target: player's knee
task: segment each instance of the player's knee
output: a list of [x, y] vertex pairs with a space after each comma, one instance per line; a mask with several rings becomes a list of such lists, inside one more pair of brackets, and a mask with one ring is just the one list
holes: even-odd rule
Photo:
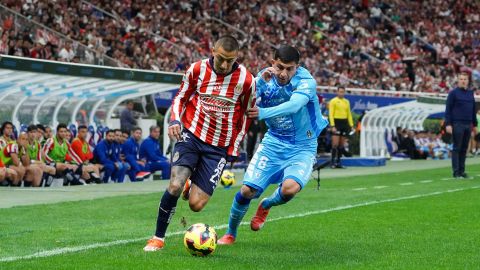
[[286, 197], [287, 198], [292, 198], [299, 192], [301, 188], [299, 184], [295, 181], [290, 179], [287, 179], [282, 185], [281, 192], [282, 196]]
[[190, 200], [189, 202], [189, 206], [191, 210], [195, 212], [199, 212], [205, 207], [206, 203], [206, 201], [200, 201], [202, 200], [194, 201]]
[[114, 166], [113, 164], [104, 164], [104, 171], [113, 172], [115, 167]]
[[256, 190], [248, 186], [244, 185], [243, 184], [240, 191], [242, 196], [248, 199], [253, 199], [256, 194]]
[[170, 181], [168, 188], [168, 192], [173, 195], [178, 197], [182, 191], [183, 189], [183, 184], [177, 181]]

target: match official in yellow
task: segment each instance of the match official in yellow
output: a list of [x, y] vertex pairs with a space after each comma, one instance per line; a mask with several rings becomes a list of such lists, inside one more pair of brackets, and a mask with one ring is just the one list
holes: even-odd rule
[[353, 129], [353, 121], [349, 101], [344, 97], [345, 93], [345, 88], [341, 85], [337, 90], [337, 96], [330, 101], [329, 106], [329, 120], [331, 128], [332, 141], [331, 158], [331, 168], [345, 168], [341, 165], [340, 160], [341, 156], [344, 151], [345, 138]]

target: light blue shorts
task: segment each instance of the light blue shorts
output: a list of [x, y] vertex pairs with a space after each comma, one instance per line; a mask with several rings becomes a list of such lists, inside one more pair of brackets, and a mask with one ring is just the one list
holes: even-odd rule
[[296, 145], [283, 142], [272, 136], [267, 134], [259, 145], [255, 153], [250, 162], [244, 177], [243, 184], [244, 184], [257, 190], [256, 197], [259, 197], [270, 184], [280, 184], [286, 179], [293, 179], [303, 188], [309, 181], [312, 171], [313, 166], [316, 161], [316, 153], [317, 145], [316, 141], [309, 144]]

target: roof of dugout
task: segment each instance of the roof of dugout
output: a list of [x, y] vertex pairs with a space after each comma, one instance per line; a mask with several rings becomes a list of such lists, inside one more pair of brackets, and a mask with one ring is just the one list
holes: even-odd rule
[[11, 121], [18, 127], [22, 124], [39, 123], [54, 126], [59, 123], [77, 123], [78, 119], [86, 118], [89, 124], [103, 124], [112, 117], [116, 107], [125, 100], [171, 90], [178, 89], [183, 74], [168, 72], [155, 72], [147, 71], [56, 62], [1, 55], [0, 62], [0, 121]]

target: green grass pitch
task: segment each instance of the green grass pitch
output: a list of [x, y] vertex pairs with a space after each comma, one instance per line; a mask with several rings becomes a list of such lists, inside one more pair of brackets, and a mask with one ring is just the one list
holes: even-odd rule
[[[165, 250], [154, 253], [145, 253], [142, 249], [146, 240], [153, 234], [157, 208], [162, 191], [150, 194], [128, 195], [89, 200], [7, 208], [0, 209], [0, 269], [480, 269], [480, 169], [477, 164], [471, 168], [473, 180], [454, 180], [446, 177], [451, 174], [449, 168], [329, 179], [324, 179], [320, 190], [316, 191], [316, 184], [313, 180], [295, 199], [285, 205], [273, 208], [266, 224], [260, 232], [252, 232], [248, 225], [241, 226], [236, 244], [232, 246], [219, 246], [212, 256], [205, 258], [191, 257], [184, 249], [182, 241], [184, 227], [180, 221], [183, 216], [189, 224], [201, 222], [220, 227], [216, 230], [220, 237], [225, 231], [230, 205], [238, 186], [228, 190], [219, 187], [205, 209], [200, 214], [189, 211], [187, 203], [180, 201], [169, 230], [173, 235], [167, 238]], [[244, 221], [249, 222], [257, 207], [258, 200], [254, 200]], [[269, 195], [274, 189], [273, 185], [264, 195]]]

